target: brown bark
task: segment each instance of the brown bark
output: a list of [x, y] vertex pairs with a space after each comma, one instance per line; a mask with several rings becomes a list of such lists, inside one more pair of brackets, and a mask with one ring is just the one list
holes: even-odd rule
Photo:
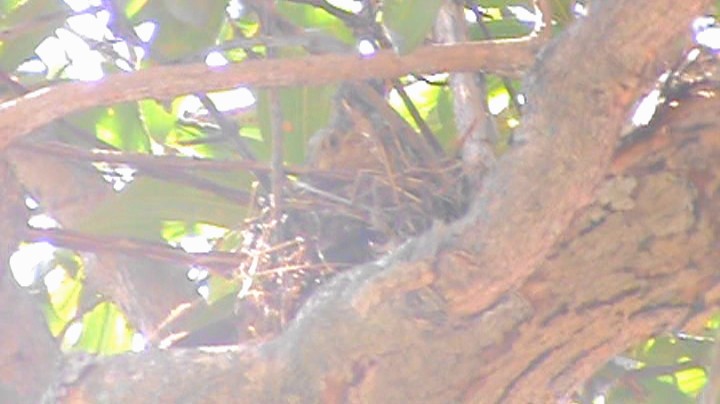
[[[476, 316], [451, 318], [442, 311], [442, 300], [432, 300], [433, 291], [426, 287], [402, 294], [428, 280], [421, 278], [402, 279], [402, 273], [414, 275], [423, 264], [398, 264], [394, 273], [375, 275], [374, 281], [358, 289], [355, 285], [368, 277], [361, 269], [338, 280], [317, 299], [307, 313], [283, 338], [260, 348], [250, 346], [215, 354], [196, 351], [156, 352], [116, 359], [93, 372], [79, 391], [88, 398], [111, 387], [112, 397], [129, 397], [147, 390], [171, 392], [163, 398], [191, 401], [210, 398], [219, 401], [240, 395], [253, 402], [288, 400], [338, 402], [554, 402], [572, 392], [603, 362], [632, 343], [653, 334], [672, 329], [698, 329], [711, 308], [719, 306], [720, 292], [715, 266], [720, 256], [718, 248], [720, 171], [714, 162], [720, 157], [720, 124], [716, 115], [720, 100], [693, 96], [665, 114], [652, 134], [616, 151], [610, 174], [602, 183], [593, 203], [581, 212], [541, 267], [488, 310]], [[142, 381], [110, 387], [104, 380], [123, 380], [133, 376]], [[168, 383], [153, 389], [153, 383]], [[188, 383], [188, 388], [171, 387]], [[717, 91], [717, 85], [704, 90]]]
[[9, 255], [17, 245], [12, 241], [18, 239], [19, 231], [27, 217], [24, 205], [22, 189], [15, 179], [8, 164], [0, 161], [0, 219], [0, 233], [3, 237], [0, 243], [0, 296], [0, 327], [2, 331], [2, 343], [0, 343], [0, 398], [7, 402], [38, 401], [54, 377], [56, 361], [60, 353], [46, 326], [43, 314], [38, 308], [38, 302], [15, 283], [7, 265]]
[[710, 1], [687, 1], [680, 10], [672, 0], [594, 1], [592, 13], [546, 47], [528, 78], [526, 90], [529, 104], [520, 138], [526, 142], [492, 166], [468, 216], [457, 224], [438, 226], [381, 261], [349, 270], [320, 289], [281, 336], [264, 344], [218, 353], [184, 350], [126, 355], [96, 362], [69, 391], [69, 400], [144, 401], [345, 402], [551, 402], [566, 398], [593, 369], [638, 338], [695, 320], [693, 302], [718, 303], [712, 264], [718, 261], [717, 201], [720, 177], [714, 163], [718, 155], [717, 100], [693, 99], [671, 113], [654, 136], [616, 152], [622, 126], [633, 102], [648, 89], [658, 72], [679, 56], [678, 37], [686, 38], [690, 19], [704, 11]]

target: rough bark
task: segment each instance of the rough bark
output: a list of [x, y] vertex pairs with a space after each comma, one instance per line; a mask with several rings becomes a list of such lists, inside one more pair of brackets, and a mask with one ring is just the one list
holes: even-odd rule
[[12, 240], [18, 240], [20, 227], [27, 219], [22, 190], [19, 183], [15, 179], [9, 165], [0, 160], [0, 219], [0, 234], [4, 236], [0, 246], [0, 323], [2, 327], [3, 341], [0, 345], [0, 398], [6, 402], [38, 401], [54, 377], [55, 363], [60, 353], [58, 348], [47, 328], [43, 314], [38, 307], [38, 302], [15, 283], [9, 269], [8, 263], [9, 255], [17, 245]]
[[[346, 285], [344, 297], [325, 294], [324, 298], [353, 302], [341, 312], [319, 298], [306, 310], [311, 313], [283, 338], [262, 348], [242, 346], [220, 354], [195, 351], [153, 352], [101, 362], [80, 391], [89, 397], [110, 387], [103, 380], [124, 380], [131, 376], [143, 381], [120, 385], [107, 394], [139, 394], [158, 382], [162, 373], [167, 384], [155, 390], [168, 392], [179, 381], [189, 386], [158, 397], [193, 400], [210, 397], [219, 401], [241, 393], [257, 400], [289, 399], [364, 402], [399, 402], [412, 399], [421, 402], [552, 402], [572, 391], [603, 362], [633, 342], [665, 330], [697, 329], [720, 300], [715, 264], [720, 256], [717, 246], [720, 171], [714, 163], [720, 155], [718, 111], [720, 100], [692, 97], [664, 115], [651, 134], [616, 151], [613, 163], [593, 203], [578, 215], [544, 264], [490, 309], [472, 318], [452, 319], [424, 299], [433, 291], [420, 289], [379, 303], [379, 295], [394, 293], [400, 282], [389, 272], [384, 287], [372, 286], [379, 294], [356, 295], [352, 284], [361, 280], [360, 270], [334, 283], [333, 289]], [[358, 311], [373, 322], [357, 320], [356, 329], [347, 325], [347, 316], [356, 317]], [[405, 320], [390, 315], [392, 309], [404, 309]], [[325, 364], [326, 354], [347, 358]], [[319, 384], [317, 396], [302, 392]], [[356, 343], [341, 350], [338, 344], [345, 340]], [[367, 350], [383, 348], [383, 355], [367, 354]], [[411, 271], [412, 264], [401, 268]]]
[[[720, 100], [694, 96], [665, 114], [652, 133], [616, 151], [611, 167], [592, 204], [578, 214], [544, 263], [529, 278], [480, 315], [453, 319], [442, 311], [443, 301], [427, 299], [434, 292], [426, 287], [404, 294], [397, 287], [410, 285], [391, 273], [375, 276], [364, 288], [355, 286], [378, 268], [366, 267], [336, 281], [328, 290], [306, 309], [307, 314], [283, 338], [262, 347], [240, 347], [217, 353], [189, 350], [147, 353], [100, 362], [77, 392], [88, 398], [104, 392], [109, 397], [131, 397], [151, 390], [158, 392], [158, 400], [223, 400], [240, 395], [256, 401], [391, 402], [554, 402], [566, 397], [611, 356], [646, 337], [669, 330], [698, 329], [720, 301], [720, 289], [715, 267], [718, 260], [720, 170], [714, 162], [720, 157], [720, 123], [716, 115]], [[424, 246], [415, 246], [398, 253], [394, 260], [405, 254], [412, 256]], [[402, 264], [395, 271], [414, 273], [417, 264]], [[109, 385], [106, 381], [130, 379], [135, 382]], [[717, 84], [704, 90], [718, 91]], [[423, 284], [423, 278], [407, 280]]]
[[552, 402], [563, 398], [606, 359], [640, 337], [687, 323], [698, 300], [711, 305], [719, 301], [711, 265], [717, 261], [717, 199], [720, 176], [713, 164], [718, 154], [716, 100], [695, 100], [673, 112], [678, 114], [649, 139], [619, 151], [611, 166], [622, 126], [633, 102], [647, 90], [658, 73], [679, 56], [679, 38], [687, 38], [690, 19], [704, 11], [710, 1], [687, 1], [681, 10], [670, 0], [594, 1], [591, 15], [566, 32], [543, 51], [526, 84], [529, 105], [520, 138], [525, 143], [499, 161], [489, 172], [467, 218], [456, 224], [436, 227], [384, 259], [343, 273], [320, 289], [281, 336], [266, 343], [216, 354], [195, 350], [167, 352], [155, 351], [95, 361], [79, 381], [68, 388], [67, 400], [151, 401], [342, 402]]

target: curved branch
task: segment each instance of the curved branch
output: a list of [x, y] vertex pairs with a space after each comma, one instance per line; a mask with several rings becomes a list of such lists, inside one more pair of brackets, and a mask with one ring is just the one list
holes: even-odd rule
[[515, 40], [494, 41], [423, 47], [410, 54], [401, 56], [389, 51], [381, 51], [366, 57], [355, 54], [332, 54], [311, 56], [293, 59], [252, 60], [220, 67], [211, 67], [201, 64], [152, 67], [138, 72], [113, 74], [97, 82], [73, 82], [40, 89], [18, 98], [0, 104], [0, 150], [4, 149], [11, 141], [66, 115], [88, 108], [141, 99], [166, 99], [190, 93], [218, 91], [238, 86], [269, 87], [300, 85], [317, 85], [340, 81], [398, 77], [409, 73], [426, 74], [451, 71], [467, 71], [484, 70], [514, 75], [530, 67], [540, 43], [535, 37]]

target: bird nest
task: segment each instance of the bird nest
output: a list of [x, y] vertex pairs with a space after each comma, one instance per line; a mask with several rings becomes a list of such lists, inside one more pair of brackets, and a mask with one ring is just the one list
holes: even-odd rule
[[317, 285], [338, 271], [375, 258], [386, 253], [403, 241], [428, 229], [436, 221], [449, 221], [460, 217], [467, 208], [467, 188], [460, 160], [445, 157], [427, 145], [417, 133], [406, 126], [394, 126], [374, 107], [370, 108], [367, 97], [358, 99], [356, 91], [345, 91], [339, 100], [339, 112], [330, 126], [311, 140], [312, 150], [307, 169], [302, 175], [288, 180], [282, 198], [282, 215], [278, 214], [269, 197], [257, 198], [258, 214], [244, 225], [242, 247], [238, 250], [245, 258], [235, 273], [242, 285], [236, 312], [242, 313], [241, 330], [251, 339], [275, 334], [292, 318], [302, 302]]

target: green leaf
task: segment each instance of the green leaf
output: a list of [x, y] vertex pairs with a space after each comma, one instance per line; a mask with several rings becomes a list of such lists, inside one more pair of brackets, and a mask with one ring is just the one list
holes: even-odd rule
[[148, 136], [160, 144], [164, 144], [169, 134], [176, 126], [177, 122], [177, 118], [174, 111], [170, 112], [166, 111], [161, 104], [153, 100], [143, 100], [138, 103], [139, 107], [139, 111], [141, 119], [145, 126]]
[[351, 30], [338, 18], [317, 7], [306, 4], [301, 4], [288, 1], [279, 1], [276, 6], [279, 13], [284, 16], [293, 23], [301, 27], [330, 34], [346, 43], [351, 44], [355, 44], [355, 38]]
[[117, 104], [111, 107], [98, 107], [74, 114], [67, 118], [73, 125], [79, 127], [85, 132], [95, 134], [97, 138], [121, 150], [139, 152], [150, 152], [150, 140], [141, 118], [137, 103], [133, 102], [127, 103]]
[[222, 10], [222, 15], [227, 5], [227, 1], [214, 0], [208, 1], [186, 0], [162, 0], [165, 6], [172, 16], [182, 23], [198, 28], [210, 27], [214, 26], [218, 23], [217, 12], [218, 9]]
[[[320, 129], [327, 125], [330, 118], [332, 100], [337, 86], [324, 86], [322, 87], [309, 87], [289, 88], [277, 90], [282, 114], [282, 128], [284, 147], [284, 160], [291, 164], [298, 164], [303, 162], [305, 158], [307, 140]], [[255, 142], [254, 147], [260, 157], [269, 160], [272, 148], [271, 141], [271, 114], [268, 95], [268, 91], [260, 91], [258, 99], [258, 110], [259, 124], [263, 138], [262, 142]]]
[[137, 13], [145, 7], [149, 0], [122, 0], [118, 2], [126, 17], [130, 18], [134, 17]]
[[697, 367], [685, 369], [674, 374], [677, 381], [677, 386], [680, 391], [686, 394], [695, 396], [700, 393], [708, 380], [707, 378], [707, 374], [703, 368]]
[[[523, 37], [531, 33], [533, 29], [533, 27], [523, 22], [510, 18], [504, 18], [499, 20], [485, 21], [484, 24], [490, 33], [491, 39], [502, 39]], [[473, 40], [484, 40], [488, 39], [482, 29], [476, 23], [470, 27], [470, 38]]]
[[23, 4], [28, 0], [7, 0], [7, 1], [0, 3], [0, 19], [4, 19], [6, 15], [7, 14], [16, 9]]
[[227, 5], [227, 0], [210, 0], [206, 1], [184, 0], [149, 0], [144, 2], [140, 1], [128, 1], [124, 4], [125, 16], [133, 24], [149, 21], [156, 23], [155, 33], [151, 43], [151, 59], [154, 55], [162, 62], [172, 61], [191, 56], [202, 56], [198, 53], [215, 44], [225, 19], [225, 9]]
[[[441, 90], [440, 86], [430, 85], [422, 81], [418, 81], [404, 87], [406, 91], [419, 113], [421, 118], [425, 119], [437, 103], [437, 98]], [[413, 128], [417, 129], [417, 125], [411, 115], [405, 104], [396, 91], [392, 91], [390, 97], [390, 104]]]
[[[183, 154], [207, 158], [233, 158], [238, 156], [235, 146], [216, 125], [202, 125], [186, 124], [177, 119], [178, 112], [188, 97], [180, 97], [173, 100], [170, 112], [157, 102], [148, 100], [141, 103], [142, 119], [151, 138], [161, 144], [174, 149], [182, 150]], [[255, 108], [248, 108], [247, 111], [237, 114], [233, 117], [242, 130], [248, 129], [245, 125], [256, 125], [257, 120]], [[242, 136], [242, 133], [234, 133], [229, 136]], [[262, 140], [261, 136], [257, 136], [255, 140]]]
[[408, 54], [421, 45], [430, 32], [435, 21], [440, 7], [442, 4], [442, 0], [388, 0], [384, 2], [383, 11], [383, 22], [389, 32], [392, 41], [396, 50], [400, 54]]
[[458, 136], [455, 118], [452, 92], [447, 88], [442, 88], [438, 95], [435, 107], [427, 119], [431, 129], [436, 136], [443, 149], [449, 152], [455, 147]]
[[46, 308], [46, 313], [50, 330], [52, 334], [57, 336], [76, 315], [79, 301], [83, 288], [83, 284], [78, 280], [70, 277], [66, 277], [57, 288], [49, 292], [48, 306]]
[[678, 390], [675, 382], [663, 382], [656, 379], [651, 379], [646, 381], [641, 381], [640, 385], [643, 385], [646, 393], [645, 402], [659, 404], [681, 404], [685, 403], [690, 404], [695, 402], [694, 399]]
[[202, 222], [223, 227], [231, 227], [244, 219], [245, 207], [209, 192], [184, 185], [150, 178], [138, 178], [129, 184], [125, 190], [110, 198], [95, 210], [81, 223], [77, 226], [77, 230], [93, 234], [123, 236], [162, 242], [162, 230], [166, 221]]
[[622, 385], [610, 391], [607, 397], [607, 403], [647, 403], [662, 404], [660, 403], [674, 404], [695, 403], [693, 399], [677, 390], [673, 385], [659, 381], [656, 379], [644, 379], [637, 382], [633, 382], [630, 386]]
[[99, 139], [121, 150], [139, 152], [150, 152], [150, 141], [140, 117], [137, 104], [135, 103], [123, 103], [104, 109], [103, 113], [96, 121], [95, 129], [96, 135]]
[[209, 283], [210, 294], [208, 298], [208, 304], [213, 305], [225, 299], [229, 296], [234, 297], [237, 301], [237, 294], [240, 289], [240, 281], [237, 279], [226, 279], [215, 276], [210, 278]]
[[101, 303], [95, 307], [92, 311], [86, 314], [83, 319], [83, 331], [76, 347], [84, 351], [108, 355], [124, 352], [130, 349], [133, 332], [130, 328], [122, 312], [111, 303]]
[[573, 0], [552, 0], [552, 18], [557, 24], [557, 28], [564, 28], [568, 23], [572, 22], [574, 17], [571, 11], [571, 7], [574, 2]]
[[686, 358], [696, 358], [707, 355], [709, 349], [711, 344], [688, 340], [684, 340], [670, 337], [657, 337], [649, 341], [641, 347], [632, 352], [635, 359], [643, 362], [650, 366], [665, 366], [675, 364]]

